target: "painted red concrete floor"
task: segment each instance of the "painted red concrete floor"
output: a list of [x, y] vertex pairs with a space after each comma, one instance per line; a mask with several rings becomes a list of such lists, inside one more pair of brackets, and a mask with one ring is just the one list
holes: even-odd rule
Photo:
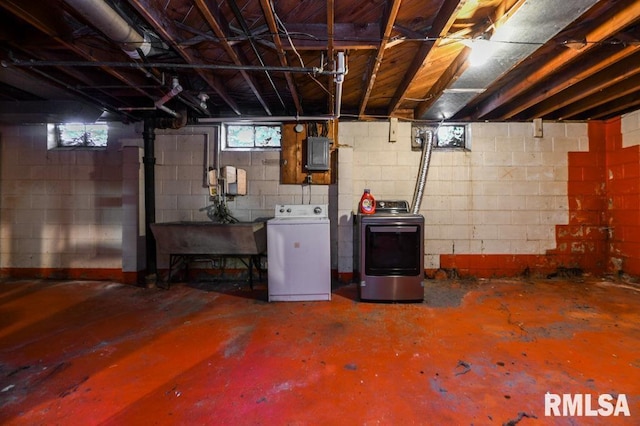
[[[267, 303], [265, 287], [253, 290], [229, 283], [177, 284], [166, 290], [141, 288], [105, 282], [77, 282], [24, 281], [0, 283], [0, 424], [7, 425], [254, 425], [389, 425], [640, 424], [640, 286], [599, 279], [537, 280], [428, 281], [424, 304], [379, 304], [358, 302], [355, 285], [336, 288], [331, 302]], [[616, 416], [581, 417], [575, 407], [572, 416], [545, 416], [545, 395], [569, 394], [571, 404], [580, 395], [589, 394], [593, 411], [607, 406], [598, 403], [598, 396], [612, 395], [609, 409], [626, 401], [629, 417], [619, 405]]]

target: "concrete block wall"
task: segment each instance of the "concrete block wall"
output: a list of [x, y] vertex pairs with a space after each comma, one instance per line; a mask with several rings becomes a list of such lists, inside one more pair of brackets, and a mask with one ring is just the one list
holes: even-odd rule
[[625, 148], [637, 146], [640, 146], [640, 110], [627, 114], [621, 117], [620, 126], [620, 130], [622, 138], [621, 143], [621, 148]]
[[122, 154], [119, 141], [129, 134], [130, 128], [115, 124], [110, 127], [109, 146], [103, 150], [70, 149], [47, 150], [47, 125], [4, 126], [0, 129], [2, 140], [1, 154], [0, 263], [3, 275], [52, 277], [61, 276], [101, 276], [120, 279], [122, 270]]
[[[343, 282], [351, 282], [354, 277], [354, 237], [353, 233], [354, 219], [353, 215], [354, 211], [353, 205], [354, 191], [353, 178], [358, 175], [358, 171], [354, 169], [354, 148], [346, 143], [341, 143], [338, 152], [338, 174], [337, 197], [335, 201], [337, 217], [336, 243], [337, 269], [339, 280]], [[348, 136], [345, 137], [339, 141], [349, 140]]]
[[[218, 127], [204, 127], [195, 126], [177, 130], [158, 130], [156, 134], [156, 222], [185, 221], [208, 221], [206, 207], [211, 205], [208, 188], [205, 184], [205, 172], [207, 165], [215, 166], [215, 150]], [[273, 216], [276, 204], [320, 203], [328, 203], [328, 190], [326, 185], [314, 185], [308, 186], [280, 184], [280, 152], [276, 150], [270, 151], [230, 151], [222, 150], [220, 158], [220, 166], [233, 166], [247, 170], [248, 191], [246, 196], [236, 196], [227, 200], [227, 205], [234, 217], [241, 221], [252, 221]], [[206, 141], [208, 137], [210, 145], [210, 161], [206, 160]]]
[[[470, 158], [460, 158], [464, 153], [454, 152], [450, 159], [457, 169], [463, 164], [471, 182], [466, 191], [452, 181], [455, 189], [449, 194], [458, 198], [459, 206], [455, 208], [446, 207], [440, 212], [442, 216], [450, 215], [458, 221], [451, 226], [434, 228], [434, 232], [439, 232], [441, 246], [432, 252], [426, 244], [427, 252], [433, 254], [431, 267], [457, 271], [462, 275], [486, 276], [519, 275], [530, 271], [545, 273], [546, 262], [539, 259], [556, 247], [556, 226], [569, 223], [569, 211], [567, 192], [568, 170], [568, 153], [588, 150], [587, 126], [583, 123], [554, 123], [544, 122], [543, 138], [534, 138], [532, 123], [474, 123], [470, 125], [471, 151], [465, 154]], [[444, 236], [442, 229], [451, 231], [455, 238]], [[466, 216], [463, 209], [465, 196], [468, 200]], [[465, 232], [456, 234], [455, 229], [462, 226]]]
[[[137, 272], [145, 269], [142, 129], [140, 125], [115, 125], [110, 126], [110, 139], [106, 150], [67, 149], [47, 150], [47, 125], [27, 126], [5, 126], [1, 128], [1, 146], [0, 265], [3, 275], [18, 276], [109, 278], [135, 283]], [[207, 165], [214, 166], [218, 128], [197, 126], [174, 130], [156, 130], [155, 146], [156, 168], [156, 222], [183, 221], [209, 221], [206, 208], [212, 205], [204, 178]], [[228, 200], [228, 206], [233, 216], [242, 221], [250, 221], [273, 216], [275, 204], [329, 203], [329, 190], [327, 185], [280, 185], [280, 151], [222, 151], [219, 165], [232, 165], [247, 170], [248, 194]], [[158, 268], [168, 268], [168, 259], [158, 259]]]
[[[397, 142], [389, 142], [389, 122], [340, 122], [339, 127], [339, 139], [341, 147], [351, 147], [353, 151], [350, 161], [352, 165], [351, 182], [350, 186], [352, 197], [350, 208], [355, 212], [364, 189], [369, 188], [376, 199], [411, 200], [417, 175], [420, 158], [420, 153], [411, 151], [411, 126], [407, 123], [399, 123], [397, 134]], [[349, 177], [339, 174], [340, 188], [347, 188], [344, 181]], [[339, 162], [345, 160], [343, 155]]]
[[[187, 221], [211, 221], [207, 214], [207, 207], [212, 205], [208, 189], [205, 185], [204, 175], [207, 165], [214, 167], [218, 127], [192, 126], [177, 130], [157, 130], [156, 135], [156, 222]], [[234, 217], [240, 221], [250, 221], [261, 220], [273, 217], [276, 204], [329, 203], [329, 190], [327, 185], [280, 185], [280, 151], [233, 151], [222, 150], [220, 157], [220, 166], [232, 166], [247, 170], [247, 195], [227, 199], [227, 206]], [[158, 258], [158, 268], [168, 268], [168, 258]], [[208, 137], [209, 143], [209, 161], [207, 162], [206, 142]]]
[[[205, 179], [207, 166], [211, 164], [215, 150], [216, 128], [205, 128], [199, 129], [185, 128], [178, 130], [156, 130], [155, 149], [156, 166], [155, 168], [156, 222], [191, 221], [208, 221], [206, 208], [209, 204], [209, 192]], [[209, 144], [209, 159], [207, 159], [207, 140]]]
[[[581, 123], [544, 123], [544, 138], [533, 138], [532, 123], [474, 123], [469, 126], [470, 150], [433, 150], [421, 212], [425, 217], [425, 267], [428, 271], [443, 268], [474, 270], [490, 275], [513, 272], [499, 269], [505, 264], [504, 257], [543, 254], [556, 246], [555, 225], [568, 223], [569, 213], [567, 197], [568, 153], [588, 150], [587, 124]], [[421, 153], [410, 151], [411, 123], [399, 123], [398, 142], [388, 142], [388, 122], [355, 123], [339, 123], [340, 144], [353, 147], [353, 171], [351, 209], [355, 212], [363, 189], [368, 186], [377, 199], [412, 199]], [[524, 269], [530, 265], [517, 264], [513, 267]], [[499, 255], [487, 263], [487, 256]]]
[[[451, 269], [479, 276], [516, 275], [524, 271], [568, 265], [640, 275], [640, 111], [606, 123], [544, 123], [544, 138], [533, 138], [531, 123], [476, 123], [469, 125], [471, 151], [433, 151], [421, 213], [426, 217], [426, 270]], [[4, 276], [102, 278], [119, 279], [144, 267], [142, 217], [141, 128], [114, 124], [107, 150], [48, 150], [46, 125], [30, 126], [1, 126], [0, 156], [0, 267]], [[388, 122], [343, 122], [339, 124], [338, 185], [280, 185], [280, 154], [276, 151], [222, 151], [219, 163], [247, 169], [249, 195], [236, 197], [227, 203], [233, 215], [244, 222], [272, 216], [275, 204], [329, 203], [332, 210], [332, 267], [347, 278], [353, 275], [353, 216], [364, 188], [370, 188], [378, 199], [412, 199], [421, 154], [410, 149], [411, 123], [399, 123], [397, 142], [388, 142]], [[217, 126], [158, 131], [156, 139], [157, 221], [208, 220], [205, 208], [211, 204], [204, 176], [207, 163], [206, 136], [211, 143], [209, 155], [213, 158]]]
[[626, 273], [636, 276], [640, 275], [640, 110], [626, 115], [617, 120], [612, 120], [606, 124], [606, 174], [607, 204], [606, 215], [609, 238], [609, 271], [617, 273]]

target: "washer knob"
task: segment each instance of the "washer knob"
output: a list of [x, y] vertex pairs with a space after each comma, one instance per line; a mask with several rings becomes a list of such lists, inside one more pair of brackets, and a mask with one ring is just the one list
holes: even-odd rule
[[314, 209], [314, 213], [317, 214], [321, 214], [322, 212], [322, 208], [318, 206], [317, 205]]

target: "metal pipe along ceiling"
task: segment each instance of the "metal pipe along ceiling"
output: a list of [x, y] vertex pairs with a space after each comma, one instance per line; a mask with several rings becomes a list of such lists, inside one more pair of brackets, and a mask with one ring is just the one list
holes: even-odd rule
[[121, 48], [131, 57], [137, 59], [140, 57], [138, 51], [139, 48], [145, 56], [151, 51], [151, 46], [149, 42], [123, 19], [115, 10], [102, 0], [66, 0], [64, 1], [81, 14], [93, 25], [106, 35], [111, 40], [121, 45]]
[[160, 68], [183, 69], [233, 70], [242, 70], [262, 72], [266, 71], [270, 71], [312, 74], [317, 75], [337, 75], [336, 71], [326, 71], [321, 68], [315, 67], [293, 67], [271, 66], [236, 65], [228, 64], [198, 64], [176, 63], [154, 62], [142, 62], [144, 63], [130, 62], [98, 61], [93, 62], [79, 61], [62, 61], [58, 60], [54, 61], [45, 60], [39, 61], [35, 60], [23, 61], [14, 59], [10, 62], [6, 61], [0, 61], [2, 67], [14, 66], [19, 67], [47, 67], [51, 66], [62, 67], [96, 67], [131, 68]]

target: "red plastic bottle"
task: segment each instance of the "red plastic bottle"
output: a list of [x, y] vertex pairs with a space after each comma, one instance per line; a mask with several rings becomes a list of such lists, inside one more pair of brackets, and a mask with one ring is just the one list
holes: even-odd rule
[[369, 189], [365, 189], [360, 201], [360, 212], [363, 214], [375, 214], [376, 205], [375, 198], [371, 194]]

